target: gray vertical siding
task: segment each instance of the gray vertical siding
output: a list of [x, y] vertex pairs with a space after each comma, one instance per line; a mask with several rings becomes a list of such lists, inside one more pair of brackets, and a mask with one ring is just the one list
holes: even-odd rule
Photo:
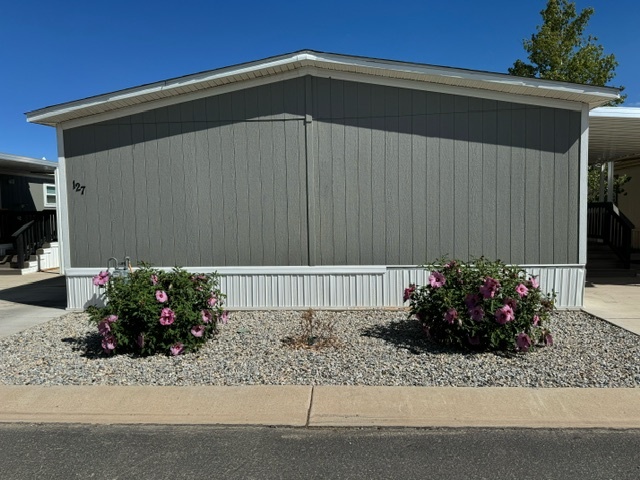
[[143, 261], [158, 265], [307, 265], [306, 172], [304, 152], [304, 78], [171, 106], [66, 131], [64, 135], [68, 182], [78, 181], [87, 185], [84, 196], [71, 191], [69, 196], [71, 267], [90, 267], [104, 265], [108, 257], [129, 255], [135, 261]]
[[[425, 263], [445, 254], [465, 259], [481, 255], [521, 264], [577, 262], [579, 113], [465, 97], [314, 78], [315, 117], [319, 132], [315, 144], [318, 161], [319, 208], [317, 214], [319, 229], [318, 238], [321, 264], [359, 264], [408, 265]], [[348, 148], [350, 128], [357, 129], [358, 149]], [[355, 244], [360, 248], [359, 259], [354, 252], [346, 256], [342, 246], [353, 250]], [[348, 166], [363, 169], [355, 178]], [[354, 103], [344, 95], [347, 90], [350, 98], [361, 100]], [[348, 208], [357, 202], [358, 210]]]
[[466, 259], [481, 255], [521, 264], [578, 262], [578, 195], [580, 112], [314, 77], [288, 80], [157, 109], [63, 132], [69, 182], [78, 181], [87, 186], [85, 195], [69, 194], [72, 267], [101, 266], [109, 256], [128, 256], [159, 265], [207, 266], [266, 265], [417, 265], [445, 255]]

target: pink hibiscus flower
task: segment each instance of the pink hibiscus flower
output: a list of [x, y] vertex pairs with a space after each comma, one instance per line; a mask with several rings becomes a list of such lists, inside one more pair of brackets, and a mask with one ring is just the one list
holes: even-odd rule
[[212, 315], [210, 311], [208, 310], [202, 310], [201, 313], [202, 319], [204, 323], [210, 323], [212, 320]]
[[515, 312], [517, 308], [517, 302], [515, 299], [508, 297], [504, 300], [503, 304], [506, 305], [510, 306], [513, 311]]
[[111, 330], [110, 323], [105, 319], [98, 323], [98, 330], [101, 335], [105, 336], [111, 332]]
[[494, 298], [495, 294], [501, 286], [497, 280], [490, 277], [486, 277], [483, 285], [479, 289], [482, 296], [486, 299], [490, 298]]
[[520, 283], [516, 288], [516, 291], [520, 297], [521, 298], [525, 297], [528, 293], [528, 289], [524, 284]]
[[532, 344], [532, 341], [530, 337], [525, 333], [519, 333], [516, 340], [517, 350], [523, 352], [528, 352]]
[[108, 271], [101, 271], [99, 274], [94, 277], [93, 278], [93, 285], [98, 286], [103, 286], [107, 284], [109, 280], [109, 275]]
[[451, 308], [449, 309], [448, 309], [444, 316], [444, 318], [449, 324], [453, 324], [454, 322], [458, 317], [458, 313], [456, 309], [455, 308]]
[[101, 344], [103, 349], [105, 353], [111, 353], [115, 350], [117, 343], [115, 336], [108, 334], [102, 339], [102, 343]]
[[116, 315], [110, 315], [106, 317], [105, 317], [104, 321], [105, 320], [110, 323], [112, 323], [117, 322], [118, 318], [118, 316]]
[[176, 356], [181, 354], [184, 350], [184, 345], [180, 342], [179, 342], [174, 345], [170, 347], [170, 353], [172, 356]]
[[429, 284], [430, 284], [432, 288], [439, 288], [445, 285], [446, 281], [445, 276], [441, 273], [436, 271], [436, 272], [431, 273], [429, 277]]
[[414, 292], [416, 288], [415, 284], [410, 284], [409, 287], [404, 290], [403, 301], [405, 302], [410, 299], [411, 296]]
[[481, 300], [480, 296], [476, 294], [472, 294], [470, 293], [465, 296], [465, 300], [464, 301], [467, 308], [470, 309], [474, 308]]
[[158, 302], [163, 303], [164, 303], [168, 300], [168, 296], [165, 291], [161, 290], [157, 290], [155, 293], [155, 296]]
[[537, 277], [533, 276], [532, 276], [530, 280], [530, 284], [532, 288], [536, 289], [539, 288], [539, 283]]
[[153, 285], [157, 285], [158, 281], [158, 276], [156, 274], [152, 274], [150, 277], [150, 279]]
[[540, 317], [538, 315], [534, 315], [533, 317], [532, 324], [537, 327], [540, 321]]
[[221, 323], [226, 324], [228, 323], [229, 316], [229, 312], [228, 311], [224, 311], [220, 317], [219, 320]]
[[514, 313], [512, 309], [509, 305], [504, 305], [504, 306], [496, 310], [495, 315], [496, 320], [499, 324], [503, 325], [515, 319]]
[[202, 337], [205, 331], [205, 326], [203, 325], [196, 325], [198, 326], [193, 326], [190, 331], [195, 337]]
[[482, 307], [478, 305], [476, 305], [476, 306], [470, 309], [469, 310], [469, 314], [472, 319], [473, 320], [477, 322], [481, 322], [484, 318], [485, 313]]
[[175, 313], [169, 308], [163, 308], [161, 312], [161, 315], [159, 321], [160, 324], [166, 326], [173, 324], [175, 320]]
[[208, 306], [210, 307], [214, 307], [218, 301], [216, 296], [211, 296], [207, 301]]

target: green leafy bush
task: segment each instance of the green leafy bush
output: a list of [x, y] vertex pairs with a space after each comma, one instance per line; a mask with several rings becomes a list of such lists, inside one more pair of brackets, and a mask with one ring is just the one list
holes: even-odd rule
[[136, 353], [144, 356], [162, 353], [174, 355], [197, 350], [217, 332], [217, 322], [227, 322], [228, 314], [223, 308], [224, 295], [219, 291], [218, 274], [192, 274], [179, 268], [166, 272], [144, 265], [126, 276], [113, 276], [105, 271], [94, 277], [94, 284], [104, 289], [105, 307], [89, 307], [87, 311], [92, 322], [96, 324], [102, 337], [102, 346], [105, 353]]
[[541, 291], [536, 278], [528, 276], [524, 270], [516, 266], [509, 266], [499, 261], [491, 261], [481, 258], [468, 263], [453, 260], [425, 266], [430, 273], [428, 284], [424, 286], [411, 285], [404, 291], [404, 300], [410, 302], [410, 316], [415, 316], [420, 321], [427, 336], [440, 343], [470, 349], [526, 352], [538, 345], [551, 345], [553, 341], [551, 334], [545, 325], [553, 308], [555, 295], [547, 296]]

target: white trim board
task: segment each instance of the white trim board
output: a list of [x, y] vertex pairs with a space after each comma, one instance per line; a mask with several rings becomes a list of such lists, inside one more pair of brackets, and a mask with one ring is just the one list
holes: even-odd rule
[[227, 84], [236, 83], [298, 70], [303, 71], [308, 67], [329, 71], [331, 77], [342, 73], [357, 73], [374, 78], [381, 82], [383, 78], [412, 80], [427, 84], [439, 84], [520, 95], [574, 101], [596, 107], [611, 100], [619, 98], [619, 90], [611, 87], [599, 87], [512, 76], [504, 74], [414, 63], [309, 51], [301, 51], [279, 56], [153, 83], [43, 108], [27, 113], [27, 121], [54, 126], [62, 122], [86, 117], [99, 113], [117, 110], [133, 105], [144, 104], [157, 99], [178, 96]]
[[71, 120], [64, 121], [59, 124], [65, 130], [141, 113], [151, 110], [209, 97], [220, 95], [236, 91], [309, 75], [318, 77], [386, 86], [455, 95], [529, 105], [570, 110], [575, 111], [581, 111], [583, 104], [579, 102], [518, 94], [482, 89], [433, 83], [426, 83], [422, 81], [374, 76], [358, 73], [329, 70], [316, 67], [302, 67], [296, 70], [219, 86], [180, 95], [153, 100], [147, 102]]
[[69, 211], [68, 202], [67, 182], [66, 173], [66, 163], [64, 149], [63, 131], [61, 127], [57, 125], [56, 130], [58, 153], [58, 167], [56, 170], [57, 200], [58, 200], [57, 217], [58, 240], [60, 251], [60, 273], [65, 274], [71, 263], [71, 256], [69, 240], [70, 229], [68, 209]]

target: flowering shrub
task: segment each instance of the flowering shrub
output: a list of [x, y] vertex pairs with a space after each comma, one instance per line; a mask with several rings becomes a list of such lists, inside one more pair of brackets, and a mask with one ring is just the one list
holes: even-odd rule
[[92, 322], [96, 324], [102, 339], [102, 347], [105, 353], [136, 353], [142, 355], [161, 353], [176, 355], [197, 350], [217, 332], [217, 322], [227, 323], [228, 313], [223, 310], [224, 295], [218, 290], [218, 274], [192, 274], [176, 267], [170, 272], [159, 271], [143, 264], [139, 269], [124, 277], [110, 276], [108, 272], [102, 272], [94, 278], [93, 283], [104, 289], [105, 307], [89, 307], [87, 311]]
[[466, 263], [454, 260], [424, 267], [431, 272], [426, 286], [410, 285], [404, 292], [404, 301], [410, 301], [410, 316], [414, 316], [420, 321], [427, 336], [441, 343], [466, 348], [527, 352], [536, 345], [549, 345], [553, 343], [552, 335], [545, 326], [553, 307], [555, 295], [547, 296], [540, 289], [537, 279], [527, 275], [525, 271], [516, 266], [508, 266], [499, 261], [491, 261], [482, 258]]

